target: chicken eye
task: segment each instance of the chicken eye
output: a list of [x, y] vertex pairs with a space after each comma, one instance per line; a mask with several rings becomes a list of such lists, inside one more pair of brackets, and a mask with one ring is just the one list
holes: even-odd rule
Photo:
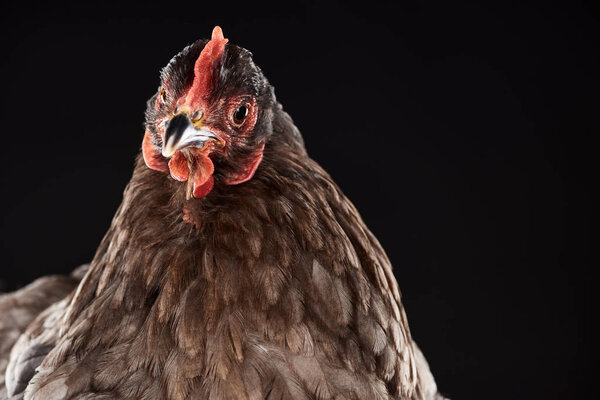
[[162, 101], [162, 102], [166, 102], [166, 92], [164, 88], [161, 88], [160, 97]]
[[247, 116], [249, 111], [247, 105], [241, 105], [233, 114], [233, 122], [238, 125], [241, 125], [244, 121]]

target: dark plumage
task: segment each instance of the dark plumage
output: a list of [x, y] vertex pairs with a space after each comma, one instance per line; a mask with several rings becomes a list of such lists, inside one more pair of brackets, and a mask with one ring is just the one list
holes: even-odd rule
[[[139, 156], [121, 205], [83, 278], [58, 278], [0, 297], [0, 374], [12, 348], [6, 374], [6, 387], [0, 390], [0, 398], [63, 399], [433, 399], [439, 395], [424, 358], [412, 340], [389, 260], [350, 202], [325, 171], [306, 154], [301, 135], [274, 96], [274, 91], [247, 51], [225, 42], [216, 29], [212, 41], [201, 40], [185, 48], [163, 71], [161, 89], [148, 103], [144, 157]], [[191, 127], [172, 135], [197, 134], [207, 128], [216, 134], [164, 157], [174, 115], [185, 115]], [[12, 306], [40, 297], [27, 306], [19, 323], [13, 321]], [[230, 118], [232, 109], [249, 116], [240, 124]], [[190, 92], [190, 88], [205, 88], [199, 96]]]

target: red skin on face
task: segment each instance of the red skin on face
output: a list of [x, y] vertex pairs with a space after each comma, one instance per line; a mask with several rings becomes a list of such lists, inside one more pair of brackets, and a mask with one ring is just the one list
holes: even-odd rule
[[[212, 92], [212, 74], [214, 62], [222, 57], [228, 39], [224, 38], [221, 28], [217, 26], [213, 30], [211, 40], [207, 43], [196, 61], [194, 68], [194, 79], [190, 88], [178, 103], [181, 109], [190, 110], [208, 110], [208, 105], [205, 98], [205, 94]], [[169, 172], [173, 179], [185, 183], [190, 177], [190, 164], [182, 152], [178, 150], [168, 161], [162, 155], [160, 151], [152, 142], [150, 134], [147, 130], [142, 145], [143, 156], [147, 166], [152, 169], [163, 172]], [[205, 197], [214, 187], [214, 165], [209, 156], [214, 151], [214, 143], [208, 143], [203, 149], [187, 148], [193, 159], [193, 197], [198, 198]], [[250, 160], [242, 170], [225, 178], [224, 183], [228, 185], [235, 185], [243, 183], [251, 179], [262, 159], [264, 147], [264, 142], [257, 150], [254, 157]], [[248, 132], [256, 124], [257, 113], [255, 101], [251, 99], [249, 106], [250, 113], [245, 122], [244, 133]], [[227, 147], [230, 141], [225, 132], [214, 130], [215, 134], [220, 137]], [[230, 103], [234, 108], [239, 106], [236, 99]], [[160, 107], [160, 94], [156, 102], [156, 108]], [[164, 130], [160, 133], [164, 140]], [[230, 110], [229, 115], [234, 111]]]

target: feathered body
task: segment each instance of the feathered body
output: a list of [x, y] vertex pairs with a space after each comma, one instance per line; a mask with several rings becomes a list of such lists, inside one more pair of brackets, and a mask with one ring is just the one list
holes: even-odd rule
[[[355, 209], [327, 173], [307, 155], [299, 132], [274, 97], [273, 90], [244, 50], [227, 44], [214, 85], [223, 89], [214, 96], [232, 96], [228, 91], [243, 88], [254, 96], [259, 107], [251, 136], [232, 144], [231, 151], [210, 157], [215, 166], [210, 191], [197, 199], [200, 179], [192, 180], [196, 166], [191, 154], [184, 154], [190, 173], [189, 183], [182, 183], [157, 168], [149, 168], [148, 152], [139, 157], [121, 204], [87, 272], [74, 291], [38, 315], [14, 345], [6, 374], [7, 395], [34, 399], [433, 399], [438, 391], [425, 361], [413, 342], [388, 258]], [[194, 64], [207, 41], [197, 41], [175, 58], [162, 74], [170, 80], [171, 95], [177, 98], [189, 88]], [[146, 142], [158, 147], [165, 144], [156, 125], [165, 111], [158, 107], [160, 92], [148, 102]], [[261, 148], [260, 163], [248, 180], [238, 184], [224, 184], [258, 152]], [[241, 68], [227, 68], [228, 62]]]

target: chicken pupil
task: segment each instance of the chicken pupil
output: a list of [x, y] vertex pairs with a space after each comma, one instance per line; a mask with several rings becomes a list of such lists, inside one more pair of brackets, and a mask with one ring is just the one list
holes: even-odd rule
[[247, 115], [248, 111], [247, 107], [243, 106], [240, 106], [237, 110], [234, 115], [236, 122], [241, 122]]

